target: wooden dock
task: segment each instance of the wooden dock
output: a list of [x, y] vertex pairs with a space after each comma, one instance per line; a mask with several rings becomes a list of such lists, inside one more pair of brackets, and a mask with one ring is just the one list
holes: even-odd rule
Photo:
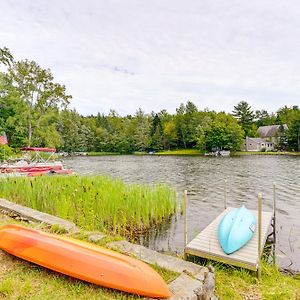
[[[218, 225], [225, 214], [235, 208], [229, 207], [221, 213], [221, 214], [191, 241], [185, 246], [185, 254], [190, 254], [195, 256], [241, 267], [254, 271], [258, 271], [260, 258], [258, 254], [259, 250], [258, 244], [259, 236], [258, 224], [253, 237], [244, 247], [232, 254], [228, 255], [223, 251], [219, 243], [217, 234], [218, 230]], [[262, 211], [261, 214], [261, 239], [260, 256], [262, 253], [266, 242], [273, 217], [273, 213]], [[251, 210], [251, 211], [258, 221], [258, 211]]]

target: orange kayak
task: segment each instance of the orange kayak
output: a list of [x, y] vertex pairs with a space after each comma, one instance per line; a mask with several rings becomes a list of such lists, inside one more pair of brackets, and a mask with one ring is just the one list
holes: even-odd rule
[[69, 238], [54, 235], [16, 225], [6, 225], [0, 228], [0, 248], [13, 255], [23, 259], [47, 268], [73, 277], [105, 287], [154, 298], [166, 298], [171, 295], [166, 284], [158, 273], [146, 264], [136, 259], [130, 257], [92, 244]]

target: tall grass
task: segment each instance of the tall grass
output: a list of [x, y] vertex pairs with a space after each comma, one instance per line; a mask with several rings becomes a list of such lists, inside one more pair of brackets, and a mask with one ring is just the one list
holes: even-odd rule
[[149, 186], [133, 184], [125, 184], [123, 181], [104, 176], [56, 176], [50, 177], [42, 176], [34, 178], [21, 177], [15, 178], [4, 178], [0, 180], [0, 197], [10, 200], [23, 205], [67, 219], [74, 222], [79, 226], [88, 230], [109, 230], [119, 234], [134, 234], [140, 231], [144, 231], [165, 221], [176, 212], [176, 193], [166, 185], [158, 184]]

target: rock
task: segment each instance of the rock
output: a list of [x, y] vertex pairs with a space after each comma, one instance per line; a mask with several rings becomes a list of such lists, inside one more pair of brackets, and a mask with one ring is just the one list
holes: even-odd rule
[[95, 233], [90, 235], [89, 234], [88, 240], [91, 242], [96, 243], [100, 240], [104, 238], [106, 235], [99, 233]]
[[68, 232], [74, 232], [78, 231], [78, 229], [74, 223], [70, 222], [58, 217], [45, 213], [20, 205], [16, 204], [5, 199], [0, 199], [0, 209], [18, 216], [19, 218], [28, 220], [43, 223], [52, 226], [56, 226], [60, 228], [62, 228]]
[[177, 278], [172, 282], [169, 284], [169, 288], [172, 294], [172, 296], [168, 299], [171, 300], [198, 300], [197, 291], [202, 289], [203, 283], [200, 281], [191, 277], [186, 274], [183, 273]]
[[206, 274], [203, 285], [203, 289], [202, 289], [201, 293], [198, 293], [198, 299], [201, 300], [208, 300], [213, 299], [214, 295], [215, 285], [215, 277], [214, 270], [212, 266], [210, 266], [209, 269], [209, 273]]
[[152, 250], [140, 245], [133, 244], [129, 242], [125, 241], [119, 241], [113, 242], [107, 245], [109, 248], [116, 249], [124, 253], [135, 257], [147, 263], [152, 264], [156, 264], [159, 266], [175, 272], [181, 273], [184, 272], [188, 275], [190, 275], [198, 279], [203, 281], [207, 273], [209, 273], [208, 268], [171, 256], [160, 253]]

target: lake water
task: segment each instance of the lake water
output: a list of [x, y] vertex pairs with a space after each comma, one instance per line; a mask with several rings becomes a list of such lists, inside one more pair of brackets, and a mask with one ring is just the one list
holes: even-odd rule
[[[169, 184], [177, 191], [179, 196], [183, 197], [183, 190], [188, 190], [189, 205], [187, 210], [188, 222], [188, 240], [190, 240], [212, 221], [224, 208], [224, 182], [227, 178], [228, 194], [228, 205], [237, 207], [244, 203], [249, 209], [257, 209], [257, 195], [260, 191], [263, 195], [263, 209], [272, 211], [273, 205], [273, 182], [276, 182], [277, 198], [277, 256], [279, 264], [283, 267], [288, 267], [294, 270], [300, 270], [300, 157], [286, 156], [245, 156], [225, 158], [169, 156], [126, 156], [77, 157], [65, 159], [65, 165], [79, 174], [106, 174], [120, 178], [127, 182], [152, 183], [161, 182]], [[183, 249], [183, 216], [176, 216], [170, 224], [166, 224], [159, 232], [156, 230], [146, 237], [141, 237], [140, 242], [153, 249], [161, 251], [171, 251], [181, 253]]]

